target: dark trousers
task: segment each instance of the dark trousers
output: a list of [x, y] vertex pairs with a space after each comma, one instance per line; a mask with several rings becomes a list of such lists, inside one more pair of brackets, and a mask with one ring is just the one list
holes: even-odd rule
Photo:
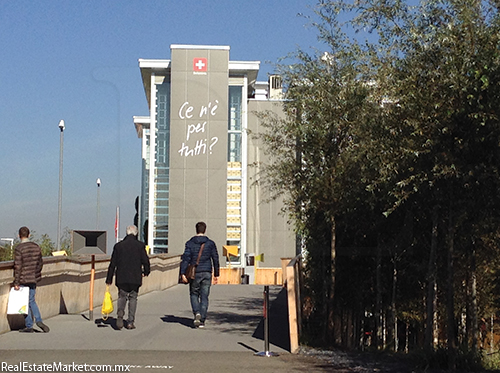
[[118, 318], [123, 318], [125, 314], [125, 308], [128, 301], [128, 317], [127, 322], [132, 324], [135, 320], [135, 315], [137, 307], [137, 299], [139, 287], [140, 286], [125, 284], [117, 287], [119, 288], [117, 306], [118, 307], [117, 314]]

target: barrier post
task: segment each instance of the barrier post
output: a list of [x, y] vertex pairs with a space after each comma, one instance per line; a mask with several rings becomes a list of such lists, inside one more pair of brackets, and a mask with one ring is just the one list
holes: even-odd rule
[[90, 281], [90, 285], [89, 306], [89, 320], [92, 321], [93, 319], [93, 304], [94, 288], [95, 268], [95, 256], [93, 253], [91, 256], [91, 266]]
[[266, 356], [264, 357], [278, 356], [278, 354], [269, 351], [269, 286], [267, 285], [265, 286], [264, 287], [264, 305], [263, 309], [264, 319], [264, 339], [265, 351], [257, 353], [256, 352], [256, 356]]

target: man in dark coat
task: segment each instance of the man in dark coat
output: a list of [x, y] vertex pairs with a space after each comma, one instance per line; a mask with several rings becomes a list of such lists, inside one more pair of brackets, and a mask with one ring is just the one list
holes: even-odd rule
[[194, 317], [194, 328], [204, 328], [206, 319], [209, 301], [209, 296], [211, 283], [217, 284], [220, 269], [219, 260], [216, 244], [205, 235], [206, 229], [206, 225], [203, 221], [196, 224], [196, 235], [186, 242], [180, 270], [182, 281], [186, 283], [188, 282], [185, 272], [189, 264], [195, 264], [202, 245], [204, 245], [196, 271], [195, 279], [189, 283], [190, 295], [190, 300]]
[[30, 333], [34, 332], [33, 326], [35, 321], [37, 326], [41, 328], [43, 332], [49, 332], [49, 327], [43, 323], [39, 309], [35, 300], [36, 288], [37, 283], [41, 278], [41, 272], [43, 265], [41, 250], [39, 245], [29, 240], [30, 232], [28, 228], [24, 226], [19, 229], [19, 237], [22, 242], [15, 247], [14, 260], [14, 286], [15, 290], [19, 290], [21, 286], [29, 286], [29, 306], [28, 313], [25, 319], [25, 328], [20, 330], [20, 332], [26, 332]]
[[125, 307], [128, 300], [128, 317], [126, 325], [127, 329], [135, 329], [135, 316], [137, 305], [137, 299], [139, 288], [142, 284], [142, 277], [150, 274], [150, 262], [146, 250], [145, 244], [137, 239], [138, 230], [136, 226], [132, 225], [127, 227], [127, 236], [120, 242], [114, 246], [110, 264], [107, 273], [106, 284], [111, 285], [114, 273], [116, 273], [115, 283], [119, 290], [117, 306], [117, 326], [120, 330], [124, 325], [123, 319], [125, 312]]

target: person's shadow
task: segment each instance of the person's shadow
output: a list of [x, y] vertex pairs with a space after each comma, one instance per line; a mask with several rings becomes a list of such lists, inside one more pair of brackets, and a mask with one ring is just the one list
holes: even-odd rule
[[94, 321], [98, 328], [109, 327], [110, 327], [115, 330], [121, 330], [117, 327], [116, 322], [116, 318], [113, 317], [109, 317], [105, 319], [101, 318], [99, 318]]
[[161, 318], [162, 321], [168, 323], [177, 323], [185, 326], [191, 328], [193, 328], [193, 322], [192, 318], [180, 317], [178, 317], [174, 315], [166, 315], [162, 317]]

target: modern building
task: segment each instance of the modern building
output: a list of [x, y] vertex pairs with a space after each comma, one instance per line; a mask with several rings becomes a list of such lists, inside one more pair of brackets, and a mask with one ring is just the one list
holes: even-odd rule
[[199, 220], [207, 223], [207, 235], [215, 241], [220, 251], [222, 265], [247, 268], [251, 273], [252, 257], [264, 254], [264, 262], [258, 262], [261, 267], [280, 267], [282, 257], [295, 257], [296, 247], [293, 229], [281, 213], [282, 201], [266, 202], [266, 191], [254, 184], [259, 162], [267, 158], [258, 141], [248, 133], [258, 133], [260, 124], [255, 113], [270, 110], [282, 115], [280, 77], [272, 76], [269, 82], [256, 82], [260, 61], [230, 61], [229, 56], [230, 48], [226, 46], [171, 45], [171, 60], [139, 59], [139, 66], [150, 112], [148, 116], [135, 116], [134, 121], [138, 136], [142, 141], [142, 192], [140, 198], [138, 220], [142, 239], [146, 241], [154, 254], [164, 252], [179, 254], [183, 253], [185, 241], [195, 234], [195, 225]]

